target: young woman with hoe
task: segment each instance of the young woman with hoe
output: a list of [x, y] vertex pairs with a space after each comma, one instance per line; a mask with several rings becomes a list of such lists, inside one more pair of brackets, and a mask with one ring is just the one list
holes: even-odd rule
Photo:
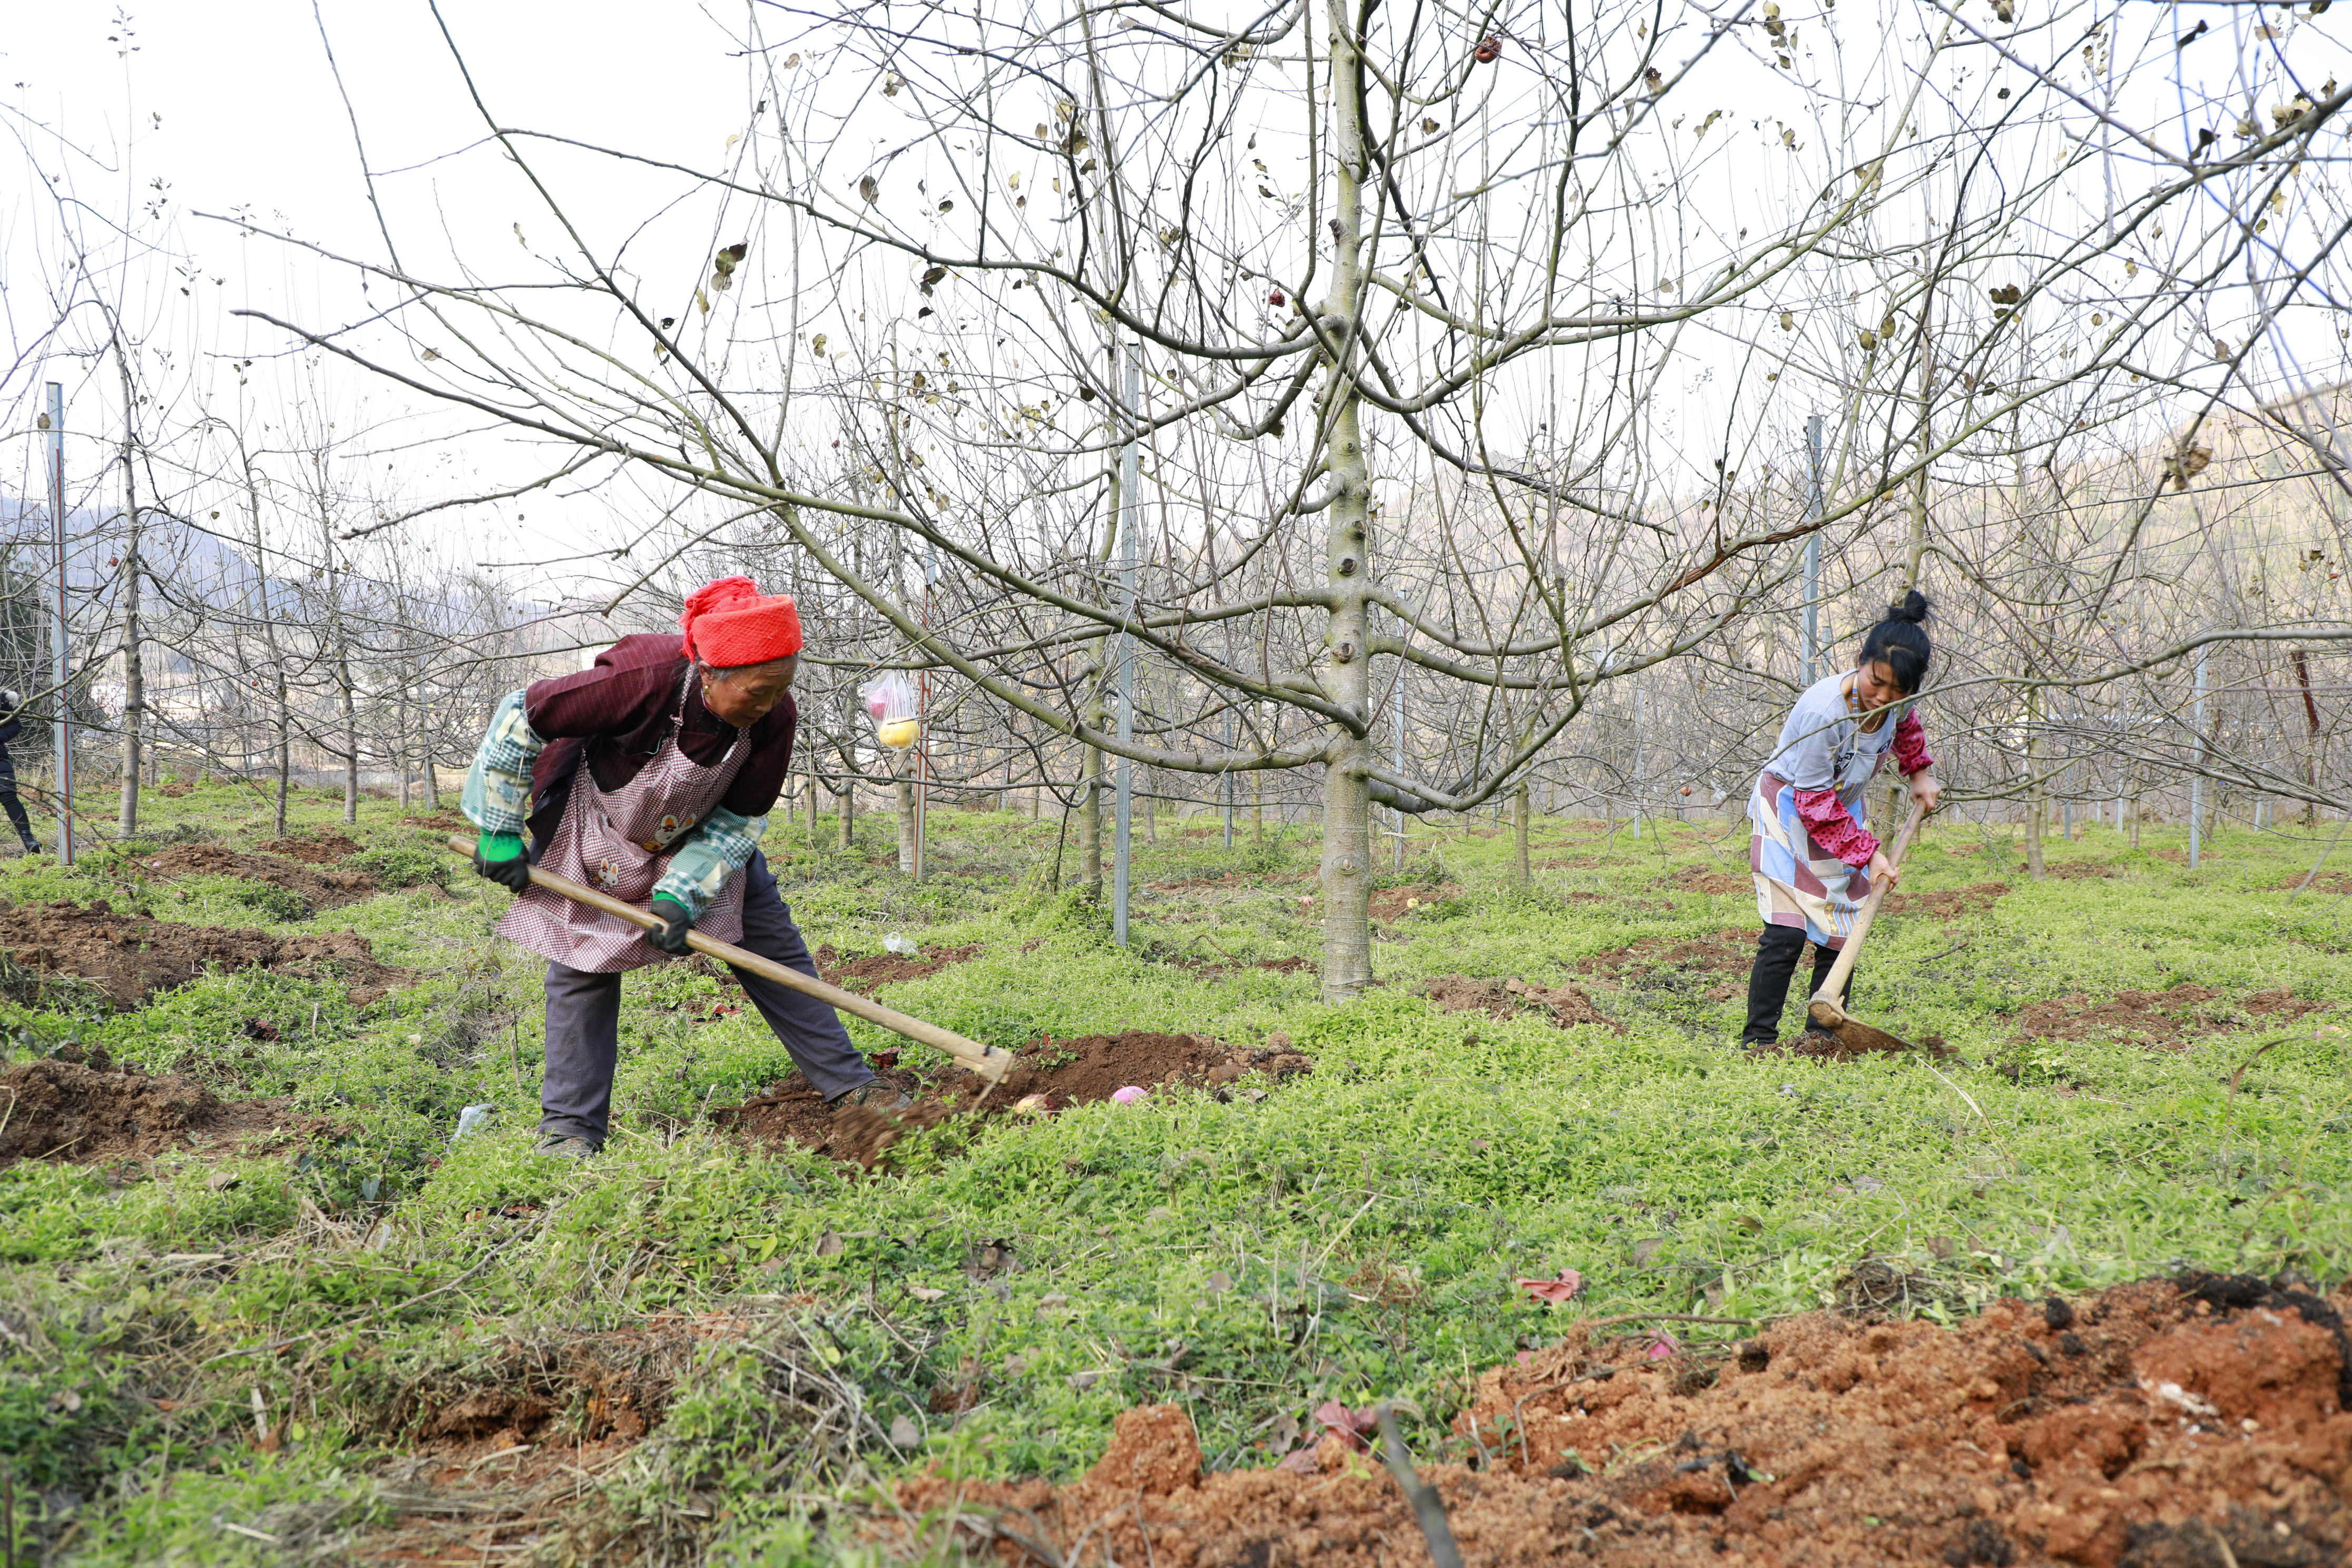
[[1778, 748], [1760, 773], [1749, 803], [1751, 864], [1763, 928], [1751, 976], [1743, 1045], [1769, 1047], [1777, 1041], [1790, 978], [1808, 940], [1816, 946], [1814, 992], [1825, 984], [1837, 952], [1878, 878], [1895, 885], [1900, 875], [1867, 826], [1867, 787], [1890, 755], [1924, 811], [1935, 811], [1940, 791], [1913, 701], [1927, 676], [1932, 648], [1924, 628], [1928, 602], [1915, 589], [1866, 635], [1853, 668], [1820, 680], [1801, 694], [1781, 728]]

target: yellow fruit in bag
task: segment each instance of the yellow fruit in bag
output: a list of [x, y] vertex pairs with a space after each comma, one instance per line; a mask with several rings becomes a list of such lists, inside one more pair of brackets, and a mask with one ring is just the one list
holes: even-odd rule
[[917, 721], [910, 719], [898, 719], [882, 723], [877, 730], [877, 737], [884, 745], [895, 749], [904, 749], [914, 744], [919, 735], [919, 726]]

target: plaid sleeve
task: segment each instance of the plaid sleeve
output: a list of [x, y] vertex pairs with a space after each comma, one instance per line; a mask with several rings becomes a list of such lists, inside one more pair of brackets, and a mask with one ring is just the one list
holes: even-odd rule
[[714, 808], [689, 833], [672, 858], [667, 870], [655, 885], [652, 897], [667, 898], [685, 907], [692, 918], [699, 919], [729, 878], [746, 866], [767, 826], [767, 816], [747, 817], [722, 806]]
[[509, 693], [498, 705], [468, 773], [459, 803], [464, 815], [485, 833], [520, 835], [523, 830], [532, 763], [546, 743], [528, 722], [524, 690]]

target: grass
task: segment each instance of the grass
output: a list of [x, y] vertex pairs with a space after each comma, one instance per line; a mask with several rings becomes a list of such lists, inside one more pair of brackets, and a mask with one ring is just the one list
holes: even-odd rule
[[[73, 1040], [326, 1119], [332, 1132], [299, 1153], [238, 1162], [170, 1156], [139, 1173], [27, 1163], [0, 1173], [1, 1445], [17, 1481], [19, 1538], [78, 1563], [257, 1562], [352, 1541], [386, 1518], [392, 1461], [417, 1447], [402, 1392], [459, 1374], [494, 1348], [721, 1312], [747, 1326], [686, 1372], [665, 1422], [542, 1536], [542, 1559], [593, 1558], [619, 1538], [737, 1563], [841, 1560], [862, 1488], [911, 1464], [984, 1475], [1083, 1469], [1128, 1405], [1172, 1398], [1192, 1411], [1212, 1466], [1267, 1464], [1321, 1400], [1400, 1399], [1433, 1450], [1478, 1371], [1559, 1335], [1572, 1313], [1685, 1312], [1751, 1321], [1823, 1306], [1866, 1256], [1908, 1276], [1922, 1310], [1957, 1315], [1996, 1293], [2084, 1289], [2192, 1264], [2334, 1279], [2352, 1267], [2352, 1063], [2322, 1014], [2274, 1030], [2226, 1029], [2176, 1053], [2116, 1041], [2021, 1043], [2015, 1015], [2053, 995], [2196, 984], [2352, 1001], [2346, 900], [2276, 890], [2314, 852], [2300, 841], [2225, 833], [2198, 874], [2153, 855], [2180, 836], [2150, 825], [2138, 852], [2100, 828], [2051, 856], [2113, 861], [2114, 878], [2027, 883], [2003, 829], [1943, 826], [1916, 852], [1907, 888], [2011, 884], [1988, 914], [1888, 919], [1862, 963], [1860, 1015], [1950, 1042], [1958, 1058], [1828, 1064], [1741, 1055], [1722, 975], [1596, 993], [1625, 1033], [1434, 1012], [1416, 985], [1454, 973], [1579, 984], [1579, 961], [1638, 942], [1754, 927], [1752, 897], [1674, 891], [1676, 868], [1741, 869], [1745, 837], [1722, 820], [1633, 837], [1545, 824], [1538, 858], [1577, 862], [1515, 884], [1508, 837], [1475, 823], [1416, 828], [1403, 882], [1457, 887], [1381, 933], [1375, 989], [1340, 1007], [1319, 1003], [1313, 975], [1196, 964], [1316, 953], [1312, 835], [1236, 847], [1169, 829], [1139, 850], [1133, 947], [1114, 948], [1102, 910], [1046, 885], [1055, 833], [1017, 816], [936, 813], [936, 879], [912, 886], [883, 865], [891, 824], [867, 818], [854, 853], [808, 846], [804, 822], [775, 825], [768, 849], [810, 942], [868, 952], [891, 931], [982, 956], [889, 990], [892, 1005], [994, 1044], [1143, 1027], [1292, 1041], [1316, 1069], [1258, 1102], [1174, 1094], [993, 1130], [960, 1152], [918, 1147], [898, 1174], [858, 1179], [803, 1152], [747, 1148], [712, 1134], [703, 1113], [782, 1076], [790, 1062], [749, 1011], [710, 1018], [721, 984], [679, 967], [637, 973], [627, 984], [615, 1137], [602, 1159], [575, 1170], [530, 1157], [539, 1053], [536, 963], [489, 932], [506, 895], [464, 874], [437, 885], [426, 831], [371, 801], [353, 837], [402, 889], [290, 924], [234, 879], [142, 884], [128, 857], [0, 870], [10, 899], [110, 897], [178, 921], [361, 932], [420, 982], [362, 1013], [334, 986], [259, 974], [213, 975], [121, 1016], [0, 1005], [12, 1059]], [[861, 1435], [856, 1454], [826, 1449], [776, 1391], [788, 1363], [828, 1384]], [[218, 785], [163, 805], [170, 831], [256, 841], [247, 798]], [[1543, 1307], [1514, 1284], [1570, 1266], [1591, 1283], [1572, 1308]], [[489, 1133], [449, 1142], [465, 1106], [494, 1106]], [[330, 826], [332, 807], [305, 799], [300, 823]]]

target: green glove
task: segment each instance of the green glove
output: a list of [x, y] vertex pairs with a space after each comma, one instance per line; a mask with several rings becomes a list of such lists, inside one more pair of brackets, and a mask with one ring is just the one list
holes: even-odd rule
[[674, 956], [684, 956], [689, 952], [687, 938], [691, 927], [692, 916], [685, 906], [667, 897], [655, 897], [650, 903], [651, 912], [667, 922], [662, 929], [647, 931], [647, 939], [654, 947]]
[[525, 853], [524, 840], [519, 835], [482, 832], [472, 858], [477, 874], [508, 888], [512, 892], [520, 894], [530, 886], [530, 863]]

